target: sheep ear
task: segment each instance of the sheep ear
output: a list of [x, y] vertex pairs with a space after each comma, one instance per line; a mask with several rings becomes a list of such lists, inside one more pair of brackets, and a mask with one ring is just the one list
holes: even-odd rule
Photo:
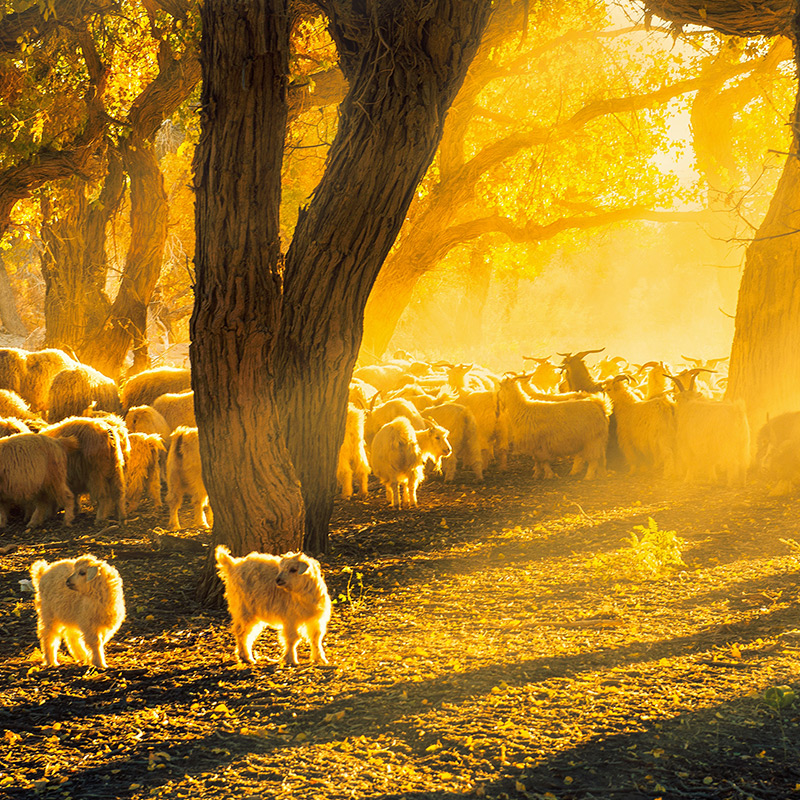
[[304, 561], [300, 561], [298, 565], [298, 574], [302, 574], [306, 572], [309, 568], [309, 564], [308, 563]]
[[92, 579], [96, 578], [99, 572], [99, 567], [94, 565], [87, 568], [87, 581], [94, 580]]

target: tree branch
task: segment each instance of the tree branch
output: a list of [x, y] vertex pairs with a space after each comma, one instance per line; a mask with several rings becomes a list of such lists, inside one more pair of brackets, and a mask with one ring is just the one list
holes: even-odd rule
[[789, 34], [796, 4], [791, 0], [764, 0], [757, 2], [734, 0], [646, 0], [647, 12], [670, 22], [679, 29], [684, 25], [695, 25], [716, 30], [729, 35], [746, 37], [756, 35], [772, 36]]
[[699, 223], [709, 219], [709, 212], [679, 212], [657, 211], [641, 206], [634, 206], [629, 208], [604, 211], [599, 210], [591, 215], [563, 217], [544, 225], [529, 222], [524, 225], [518, 225], [508, 218], [498, 214], [491, 215], [450, 226], [439, 239], [436, 260], [440, 260], [455, 246], [490, 233], [501, 233], [516, 243], [532, 243], [550, 239], [567, 230], [585, 230], [626, 221], [675, 222], [690, 222]]

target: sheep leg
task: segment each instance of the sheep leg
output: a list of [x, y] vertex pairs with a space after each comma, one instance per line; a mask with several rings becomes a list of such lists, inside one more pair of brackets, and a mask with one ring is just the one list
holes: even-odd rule
[[352, 470], [348, 464], [343, 464], [337, 472], [337, 481], [341, 488], [341, 498], [346, 499], [352, 497], [353, 491], [353, 474]]
[[307, 631], [311, 648], [312, 656], [312, 660], [324, 664], [329, 664], [323, 646], [323, 639], [326, 631], [321, 626], [318, 621], [312, 621], [307, 624]]
[[395, 507], [395, 484], [389, 482], [385, 484], [385, 488], [388, 502], [393, 507]]
[[406, 487], [410, 500], [410, 505], [416, 508], [418, 507], [417, 492], [417, 487], [419, 482], [415, 475], [408, 483]]
[[457, 460], [455, 454], [451, 454], [442, 460], [444, 479], [446, 483], [452, 482], [454, 479], [457, 467]]
[[[50, 504], [46, 501], [37, 501], [34, 510], [26, 527], [26, 530], [30, 530], [39, 526], [47, 519], [50, 513]], [[66, 511], [65, 514], [65, 524], [69, 524], [66, 521]]]
[[46, 666], [58, 667], [58, 660], [57, 655], [60, 644], [62, 628], [51, 621], [41, 623], [39, 630], [39, 635], [40, 647]]
[[253, 664], [257, 661], [256, 657], [253, 653], [253, 645], [265, 626], [263, 623], [251, 618], [242, 618], [235, 621], [233, 627], [233, 631], [236, 642], [236, 649], [237, 657], [243, 662]]
[[298, 664], [297, 651], [297, 646], [301, 637], [296, 627], [292, 627], [287, 626], [279, 633], [279, 637], [284, 647], [283, 659], [286, 664], [294, 666]]
[[4, 528], [7, 523], [10, 509], [9, 505], [5, 503], [0, 503], [0, 528]]
[[360, 471], [357, 476], [359, 480], [360, 486], [360, 495], [366, 497], [368, 494], [368, 473], [365, 471]]
[[64, 508], [64, 526], [70, 526], [75, 517], [77, 501], [77, 496], [72, 493], [66, 485], [64, 485], [56, 498], [60, 506]]
[[546, 479], [551, 479], [555, 478], [555, 474], [552, 469], [550, 465], [549, 461], [542, 461], [541, 464], [543, 471], [543, 477]]
[[181, 528], [178, 513], [183, 500], [183, 492], [178, 492], [177, 490], [171, 489], [168, 493], [166, 499], [169, 511], [169, 517], [168, 528], [171, 530], [178, 530]]
[[89, 659], [89, 652], [85, 646], [82, 635], [77, 631], [73, 629], [65, 629], [64, 638], [67, 648], [75, 662], [81, 664], [87, 663]]
[[192, 499], [193, 515], [193, 527], [199, 527], [208, 528], [209, 526], [205, 516], [204, 505], [205, 507], [205, 498], [198, 496], [194, 496]]
[[149, 473], [146, 480], [146, 492], [153, 501], [155, 508], [160, 509], [162, 505], [161, 492], [161, 483], [158, 469], [152, 468]]
[[578, 455], [574, 457], [572, 468], [571, 467], [570, 476], [574, 476], [578, 474], [581, 470], [584, 464], [584, 460], [582, 456]]
[[95, 630], [90, 632], [84, 632], [84, 638], [86, 646], [91, 653], [91, 661], [94, 666], [100, 669], [106, 669], [103, 640]]

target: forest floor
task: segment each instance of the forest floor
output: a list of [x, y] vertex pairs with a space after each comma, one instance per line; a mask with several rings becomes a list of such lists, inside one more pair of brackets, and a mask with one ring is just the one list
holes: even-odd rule
[[[84, 512], [69, 530], [58, 524], [29, 533], [12, 524], [0, 539], [19, 548], [0, 559], [0, 796], [11, 798], [407, 798], [647, 798], [800, 798], [800, 706], [786, 686], [800, 696], [800, 559], [782, 540], [798, 537], [797, 498], [772, 498], [758, 481], [742, 489], [695, 487], [616, 475], [592, 483], [564, 477], [545, 483], [532, 480], [530, 462], [518, 457], [505, 475], [489, 471], [485, 484], [425, 482], [418, 510], [392, 511], [381, 489], [372, 483], [369, 498], [337, 503], [325, 573], [335, 603], [326, 644], [331, 665], [288, 667], [269, 662], [279, 654], [275, 634], [267, 630], [258, 643], [263, 658], [253, 667], [235, 663], [227, 612], [202, 609], [192, 598], [206, 555], [152, 550], [149, 533], [166, 523], [166, 513], [140, 512], [123, 527], [101, 528]], [[88, 551], [114, 562], [124, 580], [128, 618], [107, 649], [108, 671], [74, 665], [65, 652], [59, 668], [43, 669], [37, 647], [33, 599], [18, 587], [34, 559], [72, 557]], [[631, 580], [630, 568], [645, 565], [646, 548], [624, 543], [649, 518], [683, 539], [683, 567], [644, 580]], [[185, 530], [181, 536], [208, 545], [209, 533]]]

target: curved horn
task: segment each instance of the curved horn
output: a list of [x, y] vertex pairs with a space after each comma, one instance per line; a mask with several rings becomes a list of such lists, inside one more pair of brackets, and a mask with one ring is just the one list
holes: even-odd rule
[[702, 359], [693, 358], [682, 355], [681, 357], [686, 361], [691, 362], [696, 364], [701, 363], [702, 363]]
[[550, 356], [542, 358], [538, 357], [526, 356], [522, 355], [523, 360], [534, 361], [541, 364], [549, 360]]
[[638, 368], [637, 374], [638, 374], [645, 369], [649, 367], [654, 368], [660, 366], [660, 362], [655, 361], [651, 361], [643, 364]]
[[671, 379], [675, 384], [679, 392], [683, 392], [685, 391], [678, 377], [668, 374], [665, 371], [664, 376]]
[[574, 358], [578, 358], [582, 359], [589, 354], [603, 352], [605, 349], [605, 347], [598, 349], [592, 349], [580, 352], [575, 354]]
[[557, 352], [557, 355], [561, 356], [568, 359], [569, 358], [571, 358], [572, 354], [570, 353], [565, 353]]

